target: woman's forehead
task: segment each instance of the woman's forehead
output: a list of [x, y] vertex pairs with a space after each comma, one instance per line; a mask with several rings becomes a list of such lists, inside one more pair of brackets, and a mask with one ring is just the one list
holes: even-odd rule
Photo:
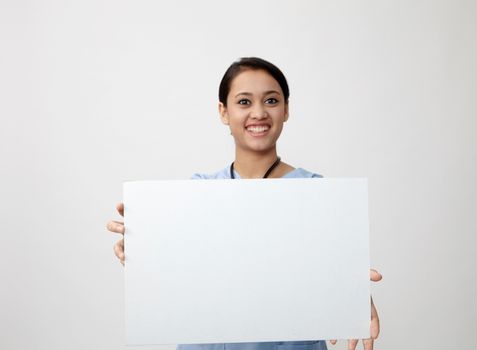
[[281, 93], [281, 89], [279, 83], [269, 73], [264, 70], [255, 70], [247, 69], [238, 74], [233, 80], [231, 86], [230, 92], [234, 95], [241, 92], [256, 93], [262, 93], [266, 91], [276, 91]]

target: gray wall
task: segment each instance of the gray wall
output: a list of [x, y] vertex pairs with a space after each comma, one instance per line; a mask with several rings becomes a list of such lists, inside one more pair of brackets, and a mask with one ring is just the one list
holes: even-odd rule
[[[477, 42], [476, 1], [165, 1], [1, 1], [0, 6], [0, 225], [0, 349], [124, 349], [123, 269], [113, 256], [112, 245], [119, 238], [106, 232], [105, 222], [117, 217], [113, 205], [120, 200], [123, 180], [188, 178], [193, 172], [214, 172], [233, 160], [233, 140], [217, 116], [217, 93], [219, 80], [231, 61], [241, 56], [256, 55], [273, 61], [285, 72], [291, 86], [290, 117], [279, 143], [279, 153], [286, 162], [332, 177], [365, 176], [370, 180], [371, 263], [383, 273], [384, 279], [372, 289], [383, 325], [376, 349], [475, 349], [476, 304], [477, 186]], [[344, 341], [334, 348], [345, 349]]]

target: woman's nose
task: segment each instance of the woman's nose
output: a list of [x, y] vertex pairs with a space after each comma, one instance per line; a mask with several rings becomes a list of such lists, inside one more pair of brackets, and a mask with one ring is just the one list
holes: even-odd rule
[[252, 113], [252, 118], [259, 119], [265, 118], [267, 116], [267, 112], [265, 108], [264, 107], [260, 105], [257, 105], [253, 108]]

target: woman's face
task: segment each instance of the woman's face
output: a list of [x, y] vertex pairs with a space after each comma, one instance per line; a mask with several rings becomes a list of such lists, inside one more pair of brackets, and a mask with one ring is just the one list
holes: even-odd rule
[[230, 127], [231, 132], [235, 140], [236, 146], [246, 150], [261, 152], [267, 151], [274, 147], [283, 127], [283, 123], [288, 119], [288, 105], [285, 101], [283, 93], [281, 88], [277, 81], [265, 70], [255, 70], [247, 69], [238, 74], [233, 80], [231, 85], [226, 107], [221, 103], [219, 103], [219, 110], [222, 122]]

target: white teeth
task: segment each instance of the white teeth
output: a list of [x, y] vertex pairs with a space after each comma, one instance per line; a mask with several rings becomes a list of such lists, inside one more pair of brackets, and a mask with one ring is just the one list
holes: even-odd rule
[[255, 133], [260, 133], [265, 131], [269, 129], [269, 126], [250, 126], [246, 128], [248, 129], [247, 130], [252, 132]]

